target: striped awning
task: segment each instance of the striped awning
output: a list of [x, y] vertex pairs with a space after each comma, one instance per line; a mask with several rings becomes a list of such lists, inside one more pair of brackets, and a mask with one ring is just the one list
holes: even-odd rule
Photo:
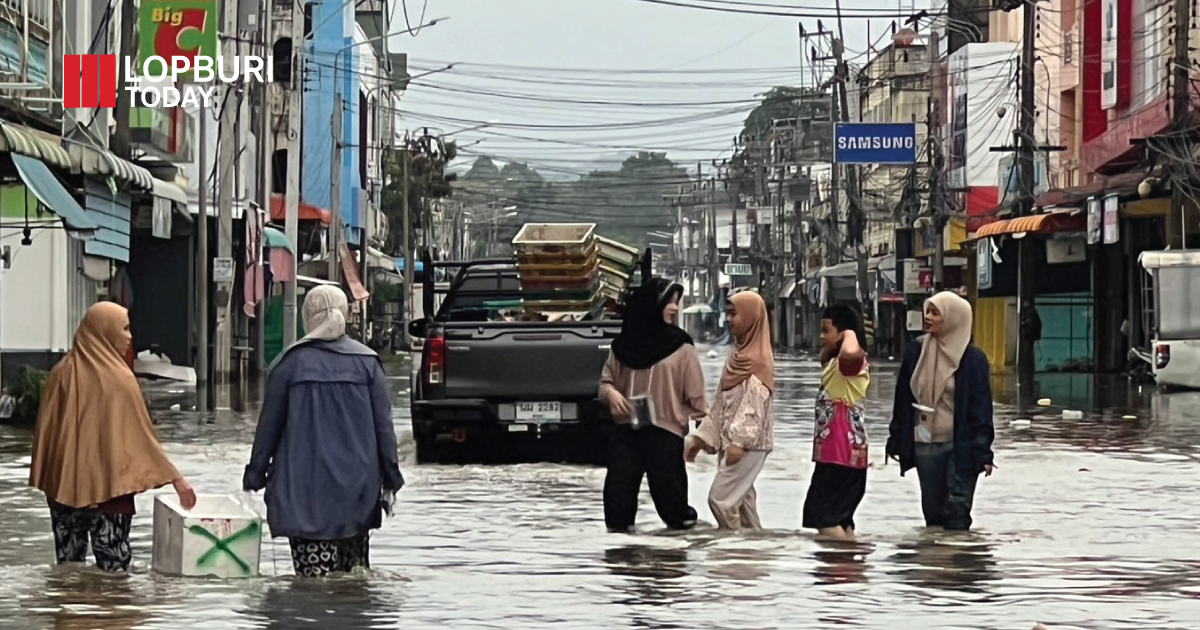
[[1081, 231], [1086, 230], [1086, 215], [1078, 212], [1051, 212], [998, 221], [984, 225], [976, 232], [971, 240], [1008, 235], [1029, 234], [1047, 234], [1060, 232]]
[[62, 147], [62, 138], [3, 120], [0, 124], [0, 152], [14, 153], [40, 160], [51, 166], [65, 170], [71, 171], [72, 163], [69, 153]]
[[154, 178], [148, 170], [121, 158], [107, 150], [70, 141], [68, 151], [73, 164], [72, 172], [88, 175], [110, 176], [123, 181], [131, 183], [145, 191], [151, 191], [154, 187]]

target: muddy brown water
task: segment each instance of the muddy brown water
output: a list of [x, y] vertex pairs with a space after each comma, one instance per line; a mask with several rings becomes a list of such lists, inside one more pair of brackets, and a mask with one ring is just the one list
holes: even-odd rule
[[[751, 535], [717, 532], [706, 526], [685, 534], [664, 533], [645, 496], [636, 536], [604, 533], [600, 499], [603, 469], [560, 465], [414, 466], [407, 418], [405, 378], [394, 378], [395, 414], [408, 481], [396, 517], [372, 538], [374, 570], [368, 575], [313, 582], [293, 579], [285, 541], [264, 544], [261, 578], [236, 581], [167, 578], [150, 573], [152, 495], [140, 496], [134, 528], [135, 570], [124, 578], [75, 567], [56, 569], [44, 497], [27, 487], [29, 431], [0, 426], [0, 626], [6, 630], [245, 629], [704, 628], [1024, 629], [1041, 620], [1049, 629], [1200, 629], [1200, 394], [1162, 394], [1115, 379], [1062, 375], [1040, 377], [1035, 395], [1085, 412], [1083, 420], [1063, 421], [1058, 407], [1020, 414], [1010, 385], [997, 378], [997, 476], [981, 481], [975, 511], [977, 530], [966, 536], [948, 536], [922, 528], [915, 475], [900, 479], [896, 465], [881, 465], [895, 366], [876, 365], [868, 418], [876, 463], [858, 519], [862, 542], [849, 547], [821, 543], [797, 530], [810, 464], [811, 406], [817, 383], [816, 363], [800, 358], [780, 361], [776, 445], [758, 485], [765, 531]], [[155, 413], [168, 452], [201, 493], [237, 491], [255, 426], [251, 414], [221, 414], [209, 419], [185, 412]], [[692, 468], [692, 504], [707, 518], [705, 496], [715, 463], [708, 457]], [[710, 379], [715, 379], [721, 359], [705, 359]], [[1012, 420], [1033, 417], [1028, 428]]]

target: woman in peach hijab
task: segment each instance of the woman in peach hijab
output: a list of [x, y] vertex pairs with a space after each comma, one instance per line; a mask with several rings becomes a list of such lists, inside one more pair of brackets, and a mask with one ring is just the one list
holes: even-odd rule
[[755, 481], [773, 447], [773, 424], [772, 405], [775, 375], [770, 325], [765, 303], [759, 294], [747, 291], [735, 294], [728, 300], [726, 314], [737, 346], [727, 359], [720, 382], [720, 389], [712, 409], [690, 441], [685, 457], [692, 462], [700, 449], [719, 455], [719, 469], [711, 487], [708, 502], [719, 527], [725, 529], [760, 529], [761, 525], [756, 507]]
[[97, 567], [108, 572], [126, 572], [131, 562], [129, 536], [136, 494], [172, 483], [184, 508], [194, 508], [196, 498], [193, 490], [167, 458], [159, 442], [139, 386], [124, 357], [131, 342], [127, 309], [104, 301], [89, 308], [76, 333], [72, 348], [51, 372], [43, 394], [34, 435], [30, 484], [46, 494], [50, 510], [58, 563], [84, 562], [90, 537]]

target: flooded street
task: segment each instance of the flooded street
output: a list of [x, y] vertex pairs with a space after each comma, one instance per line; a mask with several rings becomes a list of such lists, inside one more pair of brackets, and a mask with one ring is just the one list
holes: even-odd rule
[[[150, 574], [152, 496], [140, 496], [134, 525], [135, 571], [129, 578], [105, 576], [89, 569], [52, 570], [53, 545], [43, 496], [28, 487], [29, 431], [0, 426], [0, 614], [5, 630], [237, 629], [500, 628], [747, 628], [1028, 629], [1040, 620], [1051, 630], [1074, 628], [1159, 630], [1200, 628], [1200, 394], [1140, 394], [1122, 380], [1050, 375], [1035, 394], [1086, 412], [1082, 420], [1063, 420], [1058, 407], [1043, 410], [1027, 429], [1009, 426], [1017, 416], [1011, 393], [997, 394], [997, 475], [980, 481], [974, 513], [977, 531], [955, 539], [923, 531], [915, 473], [900, 479], [897, 464], [882, 465], [896, 367], [876, 365], [868, 420], [873, 456], [867, 495], [857, 518], [862, 542], [852, 547], [822, 544], [797, 529], [811, 465], [812, 402], [818, 382], [815, 362], [800, 359], [779, 362], [776, 445], [758, 484], [760, 510], [766, 531], [751, 536], [713, 531], [709, 525], [685, 534], [664, 534], [644, 492], [637, 536], [605, 534], [601, 506], [602, 469], [554, 465], [486, 467], [414, 466], [404, 378], [395, 378], [395, 415], [407, 481], [397, 513], [371, 540], [374, 572], [367, 578], [295, 582], [286, 540], [263, 544], [263, 578], [247, 581], [182, 580]], [[200, 493], [238, 492], [254, 429], [254, 417], [231, 414], [205, 420], [187, 412], [156, 412], [166, 450]], [[709, 456], [691, 469], [692, 505], [711, 523], [705, 498], [716, 462]], [[710, 384], [716, 382], [721, 359], [705, 359]]]

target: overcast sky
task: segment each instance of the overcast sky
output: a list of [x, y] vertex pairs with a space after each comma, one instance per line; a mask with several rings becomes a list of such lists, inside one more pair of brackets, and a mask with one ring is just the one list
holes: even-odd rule
[[[480, 154], [529, 162], [546, 173], [574, 174], [634, 150], [666, 151], [674, 160], [690, 165], [727, 155], [732, 141], [759, 94], [774, 86], [802, 84], [800, 23], [816, 31], [817, 18], [753, 15], [690, 8], [705, 5], [727, 9], [832, 15], [833, 0], [807, 0], [806, 5], [787, 5], [781, 0], [668, 0], [688, 7], [663, 6], [650, 0], [427, 0], [407, 0], [407, 11], [412, 26], [443, 16], [451, 18], [416, 35], [393, 38], [391, 49], [409, 53], [409, 73], [415, 75], [458, 62], [455, 68], [415, 81], [400, 103], [409, 130], [429, 126], [449, 134], [493, 121], [487, 128], [457, 133], [460, 146], [483, 140], [463, 151], [471, 157]], [[900, 9], [860, 0], [843, 4], [844, 11], [858, 15], [845, 20], [848, 56], [865, 51], [869, 21], [872, 40], [878, 40]], [[399, 0], [391, 23], [394, 32], [407, 28]], [[837, 29], [835, 19], [823, 19], [825, 27]], [[889, 15], [868, 20], [865, 15]]]

